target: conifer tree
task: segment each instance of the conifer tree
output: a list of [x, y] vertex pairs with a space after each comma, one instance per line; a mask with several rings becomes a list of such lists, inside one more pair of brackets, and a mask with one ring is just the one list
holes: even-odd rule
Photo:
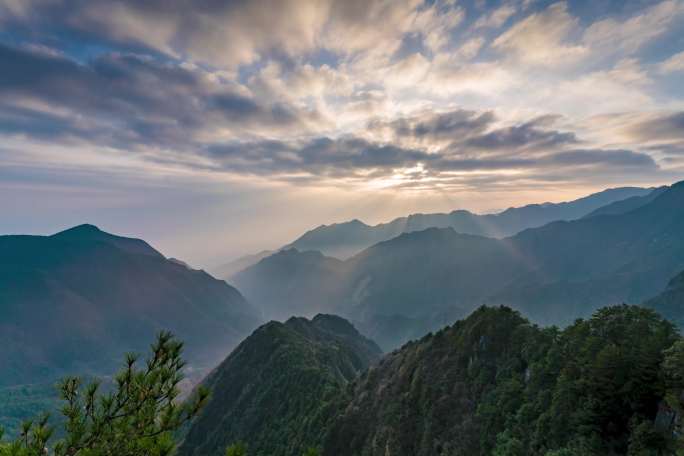
[[182, 370], [185, 364], [181, 357], [183, 344], [167, 332], [161, 332], [151, 348], [152, 355], [141, 365], [137, 356], [130, 354], [126, 356], [125, 366], [115, 378], [115, 389], [111, 392], [103, 392], [98, 381], [84, 386], [78, 377], [68, 377], [59, 384], [60, 395], [65, 402], [61, 412], [66, 420], [64, 438], [50, 445], [51, 432], [46, 415], [36, 422], [29, 421], [23, 424], [21, 435], [13, 442], [0, 447], [0, 456], [168, 456], [176, 449], [172, 434], [198, 414], [208, 397], [208, 390], [199, 388], [191, 400], [181, 403], [177, 400], [180, 393], [178, 386], [182, 378]]

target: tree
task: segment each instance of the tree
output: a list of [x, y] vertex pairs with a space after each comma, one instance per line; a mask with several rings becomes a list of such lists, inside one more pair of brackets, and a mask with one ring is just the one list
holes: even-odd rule
[[241, 442], [237, 442], [237, 443], [230, 445], [226, 450], [226, 456], [247, 456], [247, 449], [246, 445]]
[[320, 452], [317, 448], [313, 447], [309, 447], [303, 454], [303, 456], [320, 456]]
[[670, 431], [679, 436], [676, 443], [677, 449], [677, 455], [684, 455], [684, 420], [681, 418], [684, 414], [684, 340], [678, 340], [672, 347], [665, 351], [665, 359], [663, 363], [663, 369], [666, 381], [666, 402], [674, 412]]
[[151, 348], [153, 355], [139, 368], [138, 357], [131, 354], [126, 356], [125, 366], [115, 378], [115, 389], [108, 393], [101, 392], [100, 383], [95, 381], [84, 387], [78, 377], [68, 377], [61, 382], [59, 389], [65, 404], [61, 411], [66, 419], [64, 438], [58, 441], [50, 452], [48, 445], [52, 433], [46, 416], [35, 422], [24, 423], [20, 437], [15, 441], [0, 448], [0, 456], [34, 456], [50, 454], [56, 456], [168, 456], [176, 449], [172, 434], [199, 413], [208, 398], [208, 391], [201, 387], [188, 402], [177, 403], [184, 364], [181, 357], [183, 344], [167, 332], [161, 332]]

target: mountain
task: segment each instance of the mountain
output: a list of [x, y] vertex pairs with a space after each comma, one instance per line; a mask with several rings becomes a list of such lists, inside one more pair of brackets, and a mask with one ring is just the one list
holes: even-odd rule
[[257, 263], [263, 259], [276, 253], [276, 251], [270, 250], [264, 250], [256, 254], [242, 256], [230, 262], [217, 267], [211, 271], [214, 276], [220, 278], [227, 280], [231, 280], [234, 275], [239, 272]]
[[480, 308], [466, 319], [389, 354], [352, 384], [337, 403], [338, 415], [328, 423], [328, 432], [323, 445], [323, 456], [346, 455], [383, 456], [389, 454], [423, 456], [456, 455], [579, 455], [671, 454], [664, 451], [672, 434], [671, 419], [674, 415], [664, 403], [666, 386], [662, 383], [664, 351], [679, 340], [674, 328], [651, 311], [635, 306], [617, 306], [600, 310], [589, 320], [576, 322], [564, 331], [537, 328], [509, 308]]
[[118, 367], [121, 354], [127, 351], [144, 351], [157, 332], [163, 329], [170, 330], [186, 342], [186, 356], [192, 368], [206, 368], [225, 356], [259, 321], [258, 315], [236, 289], [204, 272], [170, 261], [144, 241], [108, 234], [91, 225], [82, 225], [51, 236], [0, 236], [0, 336], [0, 366], [0, 386], [51, 381], [67, 373], [92, 374], [108, 374]]
[[626, 213], [636, 209], [649, 203], [667, 190], [667, 185], [653, 189], [650, 193], [642, 196], [633, 196], [622, 200], [616, 201], [610, 204], [601, 207], [586, 215], [585, 217], [591, 217], [599, 215], [613, 215]]
[[480, 307], [465, 319], [410, 343], [378, 360], [378, 348], [341, 318], [322, 314], [311, 320], [293, 318], [284, 323], [271, 322], [256, 330], [204, 382], [213, 391], [209, 403], [187, 432], [178, 456], [221, 455], [230, 443], [245, 442], [251, 455], [300, 456], [307, 447], [317, 447], [323, 456], [356, 455], [378, 456], [393, 455], [437, 456], [476, 455], [584, 456], [642, 454], [671, 454], [678, 418], [673, 404], [683, 394], [681, 380], [684, 343], [674, 327], [651, 310], [635, 306], [621, 305], [601, 309], [586, 320], [578, 320], [564, 330], [536, 326], [508, 307]]
[[645, 188], [624, 187], [606, 190], [571, 202], [534, 204], [516, 208], [511, 208], [496, 214], [479, 215], [463, 210], [457, 210], [447, 214], [416, 214], [399, 218], [387, 223], [370, 226], [358, 220], [329, 225], [322, 225], [306, 233], [283, 249], [295, 248], [301, 251], [318, 250], [326, 255], [345, 259], [376, 243], [391, 239], [401, 234], [431, 228], [452, 228], [459, 233], [501, 238], [515, 234], [527, 228], [538, 227], [553, 221], [578, 219], [602, 207], [621, 200], [649, 195], [655, 189]]
[[[602, 306], [623, 302], [639, 303], [663, 290], [669, 279], [684, 268], [684, 182], [669, 187], [650, 202], [627, 212], [550, 223], [542, 227], [528, 229], [508, 238], [498, 239], [459, 233], [451, 228], [435, 228], [407, 233], [375, 245], [345, 261], [306, 261], [295, 254], [284, 256], [279, 268], [283, 271], [307, 270], [305, 275], [291, 274], [286, 281], [276, 282], [256, 268], [247, 269], [235, 283], [241, 290], [243, 283], [262, 284], [253, 302], [258, 307], [263, 305], [260, 296], [281, 297], [279, 304], [283, 309], [300, 306], [301, 299], [319, 308], [307, 306], [308, 312], [323, 311], [336, 313], [355, 321], [361, 329], [379, 316], [386, 317], [400, 316], [421, 321], [435, 321], [431, 330], [439, 329], [440, 314], [463, 315], [482, 304], [503, 304], [521, 310], [535, 322], [546, 324], [568, 324]], [[390, 332], [373, 336], [382, 341], [392, 340]], [[325, 284], [319, 290], [315, 283]]]
[[193, 423], [179, 449], [179, 456], [223, 454], [229, 444], [239, 441], [248, 441], [250, 454], [276, 456], [301, 455], [307, 447], [320, 443], [332, 410], [331, 406], [349, 382], [379, 358], [380, 350], [373, 342], [361, 336], [351, 324], [342, 318], [330, 315], [318, 315], [312, 319], [292, 318], [283, 323], [271, 322], [261, 327], [239, 345], [229, 357], [203, 382], [213, 392], [210, 400], [198, 419]]
[[684, 271], [681, 272], [668, 283], [667, 289], [659, 295], [644, 302], [644, 306], [655, 310], [661, 315], [674, 323], [684, 332]]
[[250, 301], [255, 303], [268, 319], [282, 320], [294, 315], [310, 316], [322, 311], [330, 310], [321, 305], [320, 296], [332, 293], [337, 285], [336, 279], [338, 271], [342, 265], [342, 261], [326, 256], [316, 251], [301, 252], [295, 249], [289, 249], [280, 251], [263, 259], [256, 264], [234, 275], [232, 281]]

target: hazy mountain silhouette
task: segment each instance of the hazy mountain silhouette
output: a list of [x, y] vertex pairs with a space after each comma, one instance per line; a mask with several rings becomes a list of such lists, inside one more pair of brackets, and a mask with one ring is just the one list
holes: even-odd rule
[[338, 286], [337, 277], [343, 262], [337, 259], [328, 257], [316, 251], [301, 252], [295, 249], [288, 249], [276, 253], [263, 259], [256, 264], [234, 275], [232, 280], [245, 296], [257, 303], [256, 307], [262, 311], [267, 319], [284, 320], [293, 315], [314, 315], [326, 307], [321, 305], [320, 297], [334, 292]]
[[284, 248], [295, 248], [302, 251], [317, 250], [329, 256], [340, 258], [348, 258], [374, 244], [391, 239], [403, 233], [424, 230], [428, 228], [452, 228], [459, 233], [501, 238], [515, 234], [527, 228], [538, 227], [553, 221], [578, 219], [606, 205], [632, 197], [640, 197], [650, 194], [654, 189], [628, 187], [605, 190], [571, 202], [534, 204], [516, 208], [510, 208], [497, 214], [478, 215], [465, 210], [456, 210], [447, 214], [416, 214], [395, 219], [390, 222], [371, 226], [357, 220], [329, 225], [323, 225], [308, 232]]
[[246, 255], [210, 270], [213, 276], [227, 280], [231, 280], [234, 275], [239, 272], [257, 263], [263, 259], [277, 253], [273, 250], [264, 250], [256, 254]]
[[586, 215], [585, 217], [591, 217], [599, 215], [615, 215], [625, 213], [631, 211], [651, 202], [661, 194], [666, 191], [670, 187], [664, 186], [655, 189], [646, 195], [640, 196], [633, 196], [622, 200], [616, 201], [610, 204], [601, 207]]
[[[379, 243], [341, 263], [319, 255], [311, 262], [312, 253], [304, 260], [301, 253], [283, 256], [278, 263], [278, 271], [307, 271], [287, 274], [287, 279], [278, 282], [262, 271], [271, 268], [253, 267], [241, 274], [236, 284], [257, 307], [270, 306], [276, 296], [282, 309], [297, 308], [306, 302], [305, 310], [340, 313], [358, 323], [363, 328], [379, 315], [385, 317], [400, 316], [422, 321], [440, 321], [437, 315], [464, 313], [483, 303], [510, 305], [525, 312], [532, 320], [543, 323], [566, 324], [605, 305], [623, 302], [638, 303], [662, 290], [672, 276], [684, 268], [684, 183], [677, 183], [647, 203], [628, 212], [551, 223], [539, 228], [528, 229], [512, 237], [497, 239], [459, 233], [451, 228], [435, 228], [403, 234], [393, 239]], [[392, 334], [376, 334], [378, 340], [388, 340]], [[270, 258], [261, 261], [262, 266], [270, 263]], [[262, 284], [257, 294], [254, 284]]]
[[82, 225], [51, 236], [0, 236], [0, 331], [2, 350], [0, 354], [0, 386], [39, 381], [48, 382], [66, 373], [108, 373], [119, 366], [121, 354], [127, 351], [145, 351], [157, 331], [169, 329], [186, 342], [186, 356], [193, 367], [206, 367], [225, 356], [259, 321], [257, 313], [234, 288], [204, 272], [170, 261], [144, 241], [108, 234], [91, 225]]
[[674, 323], [684, 332], [684, 271], [683, 271], [672, 279], [668, 284], [667, 288], [659, 295], [646, 301], [643, 305], [653, 309], [666, 318]]

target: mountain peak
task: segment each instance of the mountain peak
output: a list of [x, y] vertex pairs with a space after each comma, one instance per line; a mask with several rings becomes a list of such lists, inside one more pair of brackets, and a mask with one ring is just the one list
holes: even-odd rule
[[72, 237], [91, 236], [96, 234], [99, 235], [106, 235], [109, 233], [106, 233], [96, 226], [92, 224], [84, 223], [65, 230], [59, 232], [53, 235], [54, 236], [64, 237], [67, 236]]
[[140, 239], [124, 237], [108, 233], [94, 225], [85, 223], [87, 224], [78, 225], [50, 236], [53, 238], [75, 242], [104, 242], [127, 252], [154, 256], [163, 258], [164, 256], [144, 241]]
[[361, 336], [351, 322], [339, 316], [330, 314], [324, 314], [318, 313], [311, 321], [316, 327], [339, 334], [343, 334], [355, 336]]

